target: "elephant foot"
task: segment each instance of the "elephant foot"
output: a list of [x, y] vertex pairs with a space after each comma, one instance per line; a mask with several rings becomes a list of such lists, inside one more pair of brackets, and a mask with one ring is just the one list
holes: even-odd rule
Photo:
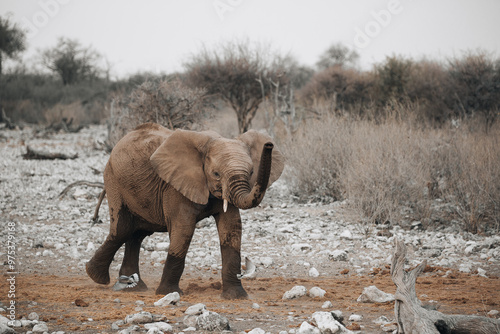
[[222, 298], [227, 299], [248, 299], [248, 295], [244, 288], [241, 286], [232, 286], [227, 288], [223, 288], [222, 297]]
[[177, 292], [181, 295], [183, 295], [183, 292], [178, 285], [167, 285], [163, 286], [161, 285], [157, 288], [156, 293], [156, 295], [166, 295], [173, 292]]
[[136, 286], [132, 287], [125, 288], [119, 291], [128, 292], [143, 292], [148, 290], [148, 288], [144, 281], [140, 280], [137, 284]]
[[110, 283], [109, 268], [109, 266], [100, 266], [96, 265], [94, 261], [91, 259], [90, 261], [86, 263], [86, 271], [88, 276], [95, 282], [99, 284], [103, 284], [106, 285]]

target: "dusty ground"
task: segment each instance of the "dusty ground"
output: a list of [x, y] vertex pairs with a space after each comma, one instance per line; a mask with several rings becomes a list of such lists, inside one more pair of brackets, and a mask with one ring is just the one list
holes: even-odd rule
[[[373, 285], [388, 293], [396, 292], [388, 271], [395, 235], [405, 241], [409, 247], [409, 259], [412, 266], [424, 259], [429, 259], [430, 269], [417, 281], [417, 294], [423, 302], [438, 305], [441, 312], [485, 315], [492, 310], [500, 310], [500, 242], [498, 236], [479, 236], [464, 234], [451, 227], [431, 232], [405, 229], [395, 226], [381, 236], [379, 228], [361, 224], [344, 203], [302, 205], [295, 202], [282, 184], [272, 189], [260, 207], [243, 213], [244, 229], [242, 254], [251, 258], [257, 264], [258, 277], [243, 281], [251, 299], [242, 301], [227, 301], [220, 298], [220, 256], [216, 229], [212, 221], [208, 220], [201, 224], [192, 242], [181, 287], [184, 291], [180, 305], [162, 308], [154, 307], [153, 303], [161, 297], [154, 294], [162, 272], [165, 253], [157, 245], [168, 240], [165, 234], [156, 234], [146, 239], [141, 254], [141, 272], [150, 289], [146, 293], [115, 292], [108, 286], [97, 285], [86, 276], [84, 265], [106, 237], [109, 226], [106, 201], [100, 211], [104, 223], [91, 228], [88, 222], [93, 213], [99, 189], [85, 187], [72, 190], [68, 196], [58, 199], [58, 193], [75, 180], [103, 181], [100, 172], [108, 159], [100, 144], [104, 137], [104, 127], [85, 129], [79, 135], [59, 135], [33, 140], [29, 132], [6, 131], [0, 141], [0, 184], [1, 254], [3, 278], [0, 282], [0, 300], [5, 308], [9, 303], [7, 279], [8, 261], [7, 254], [8, 223], [15, 223], [16, 259], [16, 283], [17, 319], [27, 316], [34, 311], [47, 323], [50, 332], [111, 333], [111, 324], [141, 310], [165, 316], [177, 333], [186, 328], [182, 322], [184, 310], [191, 305], [203, 302], [209, 310], [228, 317], [233, 332], [248, 331], [257, 327], [273, 333], [295, 330], [316, 311], [326, 311], [321, 307], [325, 301], [332, 301], [333, 307], [326, 310], [341, 310], [346, 319], [353, 313], [364, 317], [357, 325], [345, 320], [347, 326], [354, 329], [359, 324], [363, 333], [381, 333], [380, 326], [372, 322], [381, 315], [393, 320], [393, 304], [363, 304], [356, 301], [365, 287]], [[74, 160], [36, 161], [21, 159], [27, 144], [51, 149], [78, 152], [79, 158]], [[323, 299], [315, 299], [307, 296], [287, 301], [282, 300], [283, 293], [298, 284], [309, 289], [316, 286], [327, 291]], [[116, 278], [123, 253], [122, 248], [111, 267], [111, 276]], [[346, 251], [347, 258], [342, 261], [332, 260], [331, 253], [335, 250]], [[310, 277], [310, 268], [317, 268], [320, 277]], [[77, 299], [83, 300], [88, 306], [78, 306]], [[476, 275], [481, 269], [486, 277]], [[255, 302], [260, 308], [252, 308]]]
[[[32, 312], [38, 313], [41, 320], [47, 321], [50, 331], [62, 330], [68, 332], [95, 333], [114, 332], [110, 329], [112, 323], [138, 311], [136, 301], [140, 300], [146, 303], [141, 307], [144, 311], [165, 315], [177, 333], [187, 327], [182, 324], [183, 313], [188, 306], [201, 302], [205, 304], [209, 310], [225, 315], [229, 320], [233, 331], [239, 332], [259, 327], [267, 331], [274, 333], [284, 330], [296, 329], [316, 311], [322, 311], [321, 306], [326, 299], [332, 301], [334, 310], [342, 310], [345, 316], [352, 314], [360, 314], [365, 317], [360, 323], [365, 333], [380, 333], [380, 327], [371, 322], [382, 315], [393, 319], [393, 303], [377, 304], [356, 303], [356, 300], [365, 286], [375, 285], [383, 291], [394, 293], [395, 289], [390, 277], [385, 273], [374, 276], [363, 276], [339, 275], [329, 278], [261, 278], [247, 281], [245, 285], [250, 295], [250, 299], [242, 301], [229, 301], [221, 299], [219, 279], [216, 275], [206, 275], [202, 278], [191, 275], [184, 277], [181, 286], [186, 293], [181, 299], [180, 305], [161, 308], [154, 307], [153, 303], [159, 299], [152, 288], [143, 293], [115, 292], [108, 287], [96, 285], [83, 275], [61, 276], [37, 274], [18, 276], [19, 296], [19, 316], [26, 316]], [[417, 286], [417, 292], [423, 302], [438, 301], [440, 311], [446, 313], [485, 314], [487, 310], [500, 308], [499, 280], [462, 274], [457, 274], [450, 278], [443, 278], [436, 274], [431, 273], [419, 279]], [[282, 301], [283, 292], [296, 285], [303, 285], [309, 288], [318, 285], [328, 292], [323, 299], [315, 299], [305, 296], [295, 300]], [[80, 307], [74, 304], [78, 298], [88, 303], [88, 307]], [[146, 281], [153, 285], [158, 282], [158, 277], [146, 277]], [[252, 303], [257, 303], [261, 308], [252, 309]], [[6, 289], [5, 280], [2, 280], [1, 289]], [[353, 325], [347, 321], [346, 325]]]

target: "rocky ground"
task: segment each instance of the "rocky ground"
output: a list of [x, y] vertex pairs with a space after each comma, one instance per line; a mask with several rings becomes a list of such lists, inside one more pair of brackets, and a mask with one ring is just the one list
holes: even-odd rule
[[[345, 202], [300, 204], [296, 202], [283, 181], [278, 181], [270, 190], [260, 207], [242, 213], [244, 224], [242, 255], [251, 259], [257, 267], [256, 277], [243, 280], [251, 299], [243, 301], [228, 301], [220, 299], [220, 254], [218, 237], [214, 221], [210, 219], [200, 222], [191, 245], [181, 286], [185, 293], [175, 305], [157, 306], [153, 304], [162, 297], [153, 294], [162, 272], [169, 240], [167, 234], [155, 234], [145, 240], [141, 254], [141, 272], [150, 289], [143, 293], [112, 291], [110, 286], [99, 286], [86, 277], [84, 265], [107, 236], [109, 225], [107, 202], [101, 207], [100, 216], [105, 223], [91, 226], [90, 221], [101, 189], [84, 186], [75, 187], [60, 199], [59, 194], [68, 184], [80, 180], [102, 182], [102, 173], [108, 157], [103, 148], [106, 135], [104, 126], [93, 126], [75, 134], [41, 135], [36, 139], [31, 128], [20, 131], [0, 130], [0, 181], [1, 257], [5, 279], [0, 282], [3, 317], [9, 317], [11, 301], [16, 300], [15, 317], [20, 321], [13, 323], [15, 331], [109, 333], [120, 331], [157, 333], [161, 331], [188, 332], [222, 331], [226, 327], [212, 328], [195, 323], [198, 316], [184, 314], [190, 306], [200, 303], [204, 304], [206, 317], [217, 314], [227, 319], [231, 332], [280, 332], [299, 333], [307, 330], [305, 323], [318, 325], [323, 314], [312, 316], [317, 312], [341, 311], [346, 329], [366, 333], [378, 333], [394, 319], [392, 302], [365, 303], [356, 301], [366, 287], [373, 286], [388, 293], [395, 293], [395, 287], [390, 278], [389, 267], [395, 237], [402, 239], [409, 248], [409, 268], [426, 259], [430, 262], [425, 274], [417, 281], [417, 294], [422, 301], [438, 307], [441, 312], [487, 315], [493, 316], [500, 307], [500, 236], [475, 235], [462, 232], [453, 224], [434, 231], [423, 231], [418, 221], [410, 228], [365, 225], [353, 214]], [[58, 160], [23, 160], [27, 145], [37, 150], [79, 155], [76, 159]], [[283, 300], [285, 293], [296, 286], [304, 286], [305, 295]], [[111, 267], [111, 275], [116, 278], [123, 255], [123, 247], [118, 253]], [[16, 298], [10, 298], [13, 288]]]

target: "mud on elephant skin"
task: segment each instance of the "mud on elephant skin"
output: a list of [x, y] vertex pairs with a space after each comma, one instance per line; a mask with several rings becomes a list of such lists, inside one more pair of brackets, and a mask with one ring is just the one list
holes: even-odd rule
[[110, 211], [110, 231], [105, 241], [86, 265], [87, 273], [96, 283], [110, 284], [109, 267], [117, 250], [125, 243], [125, 252], [119, 275], [129, 276], [137, 272], [140, 280], [134, 290], [143, 290], [148, 288], [140, 278], [139, 255], [142, 239], [155, 232], [169, 232], [170, 246], [157, 294], [165, 294], [175, 291], [181, 292], [179, 282], [184, 269], [185, 259], [197, 222], [212, 215], [216, 222], [221, 245], [223, 298], [246, 298], [247, 294], [237, 276], [241, 271], [241, 258], [240, 254], [242, 226], [239, 210], [252, 208], [259, 205], [268, 187], [281, 176], [284, 166], [284, 158], [274, 146], [272, 139], [267, 135], [251, 130], [234, 139], [226, 139], [212, 131], [198, 132], [182, 130], [171, 131], [157, 124], [148, 123], [139, 126], [120, 140], [112, 151], [104, 172], [104, 183]]

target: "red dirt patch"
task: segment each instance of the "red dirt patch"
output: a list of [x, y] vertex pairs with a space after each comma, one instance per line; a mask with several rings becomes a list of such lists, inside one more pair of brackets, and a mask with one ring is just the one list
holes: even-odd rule
[[[382, 315], [393, 318], [393, 303], [375, 304], [358, 303], [356, 300], [366, 286], [373, 285], [386, 292], [395, 293], [395, 287], [389, 276], [380, 272], [374, 276], [359, 276], [340, 275], [330, 278], [284, 278], [278, 277], [247, 280], [244, 284], [250, 296], [249, 300], [226, 301], [220, 298], [220, 282], [212, 278], [184, 278], [181, 282], [181, 287], [187, 292], [181, 298], [180, 305], [160, 308], [152, 306], [161, 296], [155, 295], [153, 287], [159, 282], [157, 278], [147, 277], [143, 278], [151, 285], [147, 292], [115, 292], [108, 286], [97, 285], [85, 276], [48, 276], [20, 274], [17, 278], [17, 318], [27, 317], [30, 312], [38, 313], [41, 320], [46, 321], [50, 331], [62, 330], [67, 331], [77, 331], [82, 333], [111, 332], [111, 324], [118, 320], [123, 320], [127, 314], [138, 313], [136, 301], [141, 299], [145, 304], [141, 309], [156, 314], [164, 314], [177, 332], [185, 328], [182, 321], [186, 307], [196, 303], [204, 303], [209, 310], [225, 315], [229, 319], [232, 330], [241, 331], [250, 330], [257, 327], [274, 332], [299, 326], [316, 311], [325, 311], [321, 307], [325, 300], [330, 300], [333, 304], [332, 310], [342, 310], [347, 320], [350, 314], [360, 314], [365, 317], [359, 324], [365, 330], [380, 330], [372, 321]], [[485, 278], [456, 272], [454, 277], [442, 277], [432, 273], [417, 279], [417, 294], [424, 304], [432, 300], [439, 302], [439, 311], [446, 313], [479, 314], [484, 316], [490, 309], [500, 309], [500, 280], [496, 278]], [[327, 291], [324, 299], [316, 299], [305, 296], [298, 299], [283, 301], [282, 294], [296, 285], [303, 285], [308, 289], [317, 286]], [[0, 283], [1, 291], [6, 291], [7, 283], [5, 279]], [[252, 309], [253, 302], [259, 304], [260, 308]], [[89, 307], [81, 307], [81, 302], [87, 303]], [[118, 297], [121, 302], [114, 302]]]

